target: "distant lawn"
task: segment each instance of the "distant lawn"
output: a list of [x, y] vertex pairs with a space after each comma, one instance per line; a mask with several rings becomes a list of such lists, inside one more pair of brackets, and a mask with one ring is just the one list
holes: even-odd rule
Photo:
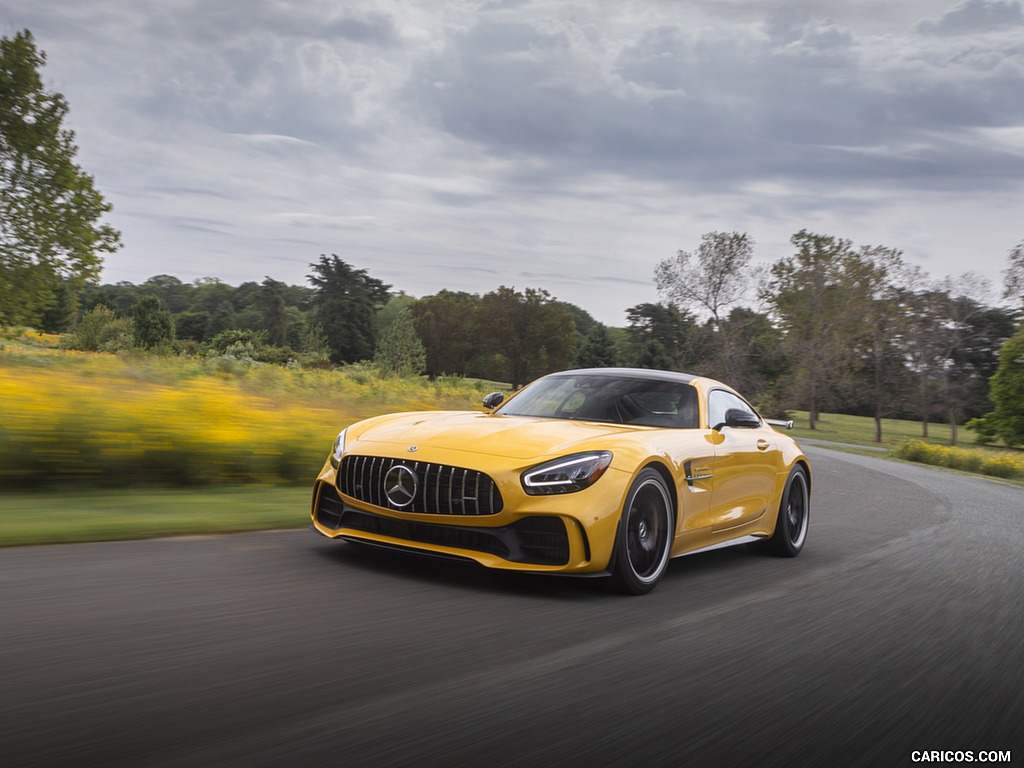
[[[881, 446], [892, 450], [909, 439], [925, 440], [932, 443], [949, 445], [951, 430], [948, 424], [930, 422], [928, 430], [928, 438], [922, 438], [922, 422], [891, 419], [882, 419], [882, 443], [874, 443], [874, 419], [869, 417], [825, 413], [821, 414], [814, 430], [809, 429], [809, 414], [805, 411], [793, 411], [794, 429], [789, 432], [798, 439], [802, 437], [867, 446]], [[973, 432], [962, 426], [958, 430], [958, 443], [973, 446], [975, 437]]]
[[879, 447], [885, 449], [884, 457], [912, 461], [964, 472], [998, 478], [1024, 486], [1024, 451], [1002, 446], [983, 446], [976, 444], [974, 432], [961, 426], [958, 430], [958, 447], [949, 446], [951, 430], [948, 424], [929, 423], [928, 438], [922, 438], [922, 426], [920, 422], [888, 419], [882, 421], [882, 443], [874, 443], [874, 422], [872, 418], [837, 414], [822, 414], [814, 430], [809, 429], [808, 412], [793, 412], [794, 429], [788, 432], [799, 439], [814, 439], [848, 445], [853, 452], [868, 453], [862, 448]]
[[136, 487], [116, 491], [98, 490], [70, 493], [66, 490], [0, 494], [0, 546], [136, 539], [189, 534], [232, 532], [280, 528], [308, 527], [312, 482], [306, 487], [223, 487], [198, 490]]

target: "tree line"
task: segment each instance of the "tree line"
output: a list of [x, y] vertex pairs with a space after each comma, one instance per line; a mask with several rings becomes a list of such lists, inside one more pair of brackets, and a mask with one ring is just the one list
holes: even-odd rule
[[969, 418], [982, 439], [1024, 443], [1024, 365], [1019, 319], [1024, 298], [1024, 240], [1010, 251], [1003, 296], [1016, 304], [1012, 309], [991, 304], [975, 279], [935, 280], [907, 264], [897, 248], [855, 245], [849, 240], [803, 230], [792, 236], [793, 253], [764, 268], [753, 267], [753, 240], [741, 232], [708, 232], [694, 252], [681, 251], [657, 265], [654, 281], [661, 301], [627, 308], [627, 326], [609, 329], [577, 306], [557, 300], [543, 289], [501, 286], [483, 295], [445, 291], [415, 300], [332, 254], [310, 264], [309, 286], [290, 286], [271, 278], [232, 287], [211, 276], [188, 284], [164, 274], [140, 284], [97, 285], [103, 254], [120, 248], [120, 233], [100, 221], [111, 208], [76, 161], [74, 134], [62, 126], [69, 107], [63, 96], [44, 89], [40, 72], [46, 60], [28, 29], [0, 40], [0, 326], [31, 324], [53, 332], [71, 331], [65, 343], [85, 349], [154, 349], [307, 364], [344, 364], [371, 359], [381, 371], [396, 375], [460, 375], [503, 380], [516, 387], [543, 373], [563, 368], [620, 365], [693, 371], [727, 381], [748, 395], [765, 413], [777, 416], [789, 408], [807, 408], [812, 429], [823, 409], [873, 416], [879, 440], [883, 416], [918, 418], [926, 437], [929, 420], [942, 418], [955, 428]]
[[[139, 284], [89, 285], [80, 294], [81, 327], [92, 328], [99, 312], [111, 325], [133, 319], [134, 333], [108, 336], [107, 350], [130, 345], [181, 351], [242, 354], [265, 361], [333, 365], [370, 361], [387, 374], [476, 377], [508, 382], [515, 388], [545, 373], [570, 367], [628, 366], [691, 371], [730, 382], [767, 414], [780, 416], [793, 407], [809, 410], [812, 429], [823, 410], [874, 417], [879, 441], [883, 418], [919, 418], [926, 437], [929, 422], [946, 421], [954, 428], [992, 412], [988, 385], [1000, 367], [1000, 350], [1018, 331], [1020, 310], [985, 302], [983, 283], [969, 276], [936, 280], [904, 261], [898, 249], [854, 245], [842, 238], [802, 231], [792, 236], [793, 253], [764, 268], [753, 264], [753, 240], [744, 233], [708, 232], [695, 252], [680, 251], [656, 267], [654, 281], [660, 300], [627, 308], [625, 327], [607, 327], [578, 306], [558, 300], [543, 289], [501, 286], [484, 295], [447, 291], [415, 299], [331, 254], [310, 265], [309, 286], [287, 285], [271, 278], [234, 287], [210, 277], [188, 284], [162, 274]], [[69, 300], [64, 311], [44, 314], [41, 327], [55, 332], [70, 328], [75, 309]], [[1018, 248], [1011, 254], [1006, 283], [1007, 296], [1014, 291]], [[148, 337], [139, 336], [140, 318], [146, 323]], [[104, 348], [102, 340], [92, 334], [94, 348]], [[163, 325], [152, 320], [164, 312]]]

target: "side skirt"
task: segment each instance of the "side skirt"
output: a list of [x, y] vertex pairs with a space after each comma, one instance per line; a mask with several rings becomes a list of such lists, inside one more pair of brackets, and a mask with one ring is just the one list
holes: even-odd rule
[[724, 548], [755, 542], [767, 538], [765, 535], [746, 535], [690, 551], [684, 552], [674, 556], [673, 559], [680, 557], [707, 552]]

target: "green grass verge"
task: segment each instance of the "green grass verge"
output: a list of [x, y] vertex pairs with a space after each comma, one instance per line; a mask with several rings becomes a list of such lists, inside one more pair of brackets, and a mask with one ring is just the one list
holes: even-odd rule
[[[793, 411], [794, 428], [790, 433], [798, 439], [802, 437], [865, 446], [879, 446], [894, 449], [906, 441], [912, 439], [939, 444], [949, 444], [952, 430], [948, 424], [930, 422], [927, 438], [922, 438], [922, 422], [892, 419], [882, 419], [882, 443], [874, 441], [874, 420], [869, 417], [825, 413], [821, 414], [814, 430], [809, 429], [809, 414], [805, 411]], [[958, 430], [958, 442], [973, 443], [975, 434], [961, 426]]]
[[202, 490], [135, 487], [116, 491], [93, 490], [72, 494], [65, 490], [2, 494], [0, 498], [0, 546], [137, 539], [190, 534], [233, 532], [280, 528], [298, 528], [308, 526], [312, 481], [308, 487], [222, 487]]
[[[975, 433], [963, 427], [958, 428], [958, 447], [950, 447], [951, 430], [948, 424], [929, 424], [929, 437], [922, 438], [921, 422], [890, 419], [882, 420], [882, 443], [874, 442], [874, 422], [872, 418], [837, 414], [822, 414], [814, 430], [810, 430], [807, 412], [794, 412], [794, 429], [789, 432], [798, 439], [815, 439], [841, 444], [844, 451], [925, 464], [964, 473], [1002, 479], [1017, 485], [1024, 485], [1024, 451], [996, 446], [982, 446], [974, 443]], [[879, 447], [885, 449], [885, 453], [877, 453]]]

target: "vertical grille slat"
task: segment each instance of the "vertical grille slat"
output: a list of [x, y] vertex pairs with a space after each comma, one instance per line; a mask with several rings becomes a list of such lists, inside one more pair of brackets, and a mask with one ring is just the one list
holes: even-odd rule
[[370, 502], [380, 505], [382, 498], [382, 478], [379, 471], [379, 459], [375, 458], [370, 461], [370, 474], [369, 472], [371, 495]]
[[435, 514], [449, 514], [449, 509], [446, 500], [446, 494], [444, 493], [445, 471], [445, 467], [438, 465], [435, 469], [436, 478], [432, 487], [435, 499]]
[[[504, 506], [494, 481], [485, 473], [454, 466], [359, 455], [343, 456], [337, 475], [337, 489], [342, 493], [355, 499], [388, 509], [417, 513], [459, 516], [477, 516], [498, 514]], [[400, 507], [389, 501], [385, 493], [384, 480], [388, 472], [396, 465], [404, 465], [416, 474], [418, 485], [414, 500], [408, 505]]]
[[431, 503], [433, 499], [432, 486], [430, 480], [432, 465], [428, 464], [425, 468], [423, 478], [423, 486], [424, 500], [423, 511], [426, 513], [434, 513], [436, 509], [431, 507]]

